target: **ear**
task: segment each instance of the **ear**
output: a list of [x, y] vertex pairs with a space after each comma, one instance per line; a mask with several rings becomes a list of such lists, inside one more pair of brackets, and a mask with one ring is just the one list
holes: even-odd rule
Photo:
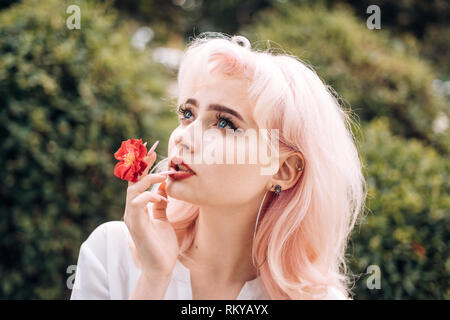
[[293, 187], [304, 172], [305, 162], [304, 158], [302, 154], [298, 152], [295, 153], [292, 153], [283, 158], [280, 159], [280, 166], [278, 171], [272, 178], [272, 186], [270, 190], [274, 191], [276, 185], [280, 185], [283, 191]]

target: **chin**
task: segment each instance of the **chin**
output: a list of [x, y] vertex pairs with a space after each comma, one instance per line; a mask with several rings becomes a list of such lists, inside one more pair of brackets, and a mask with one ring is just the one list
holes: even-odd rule
[[188, 181], [184, 180], [175, 181], [169, 178], [166, 183], [166, 192], [168, 196], [175, 199], [184, 201], [188, 202], [193, 199], [192, 195], [191, 195], [193, 188], [191, 185], [189, 185]]

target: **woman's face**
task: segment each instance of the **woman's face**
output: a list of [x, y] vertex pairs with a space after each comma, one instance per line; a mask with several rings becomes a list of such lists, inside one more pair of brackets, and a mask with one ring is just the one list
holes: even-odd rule
[[181, 104], [178, 108], [179, 126], [171, 133], [168, 152], [169, 164], [174, 157], [181, 158], [196, 173], [185, 179], [177, 180], [169, 176], [166, 186], [167, 194], [171, 197], [195, 204], [209, 206], [239, 206], [252, 202], [265, 191], [271, 182], [271, 175], [262, 174], [262, 168], [271, 167], [267, 163], [268, 159], [258, 155], [261, 149], [264, 155], [269, 156], [268, 150], [260, 138], [259, 130], [252, 116], [253, 108], [247, 96], [247, 83], [241, 79], [223, 78], [215, 75], [211, 80], [190, 89], [180, 92]]

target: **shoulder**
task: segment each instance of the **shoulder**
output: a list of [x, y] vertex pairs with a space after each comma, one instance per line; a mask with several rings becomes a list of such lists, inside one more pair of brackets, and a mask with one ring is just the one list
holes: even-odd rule
[[124, 232], [128, 230], [124, 221], [109, 221], [101, 224], [95, 228], [92, 232], [90, 236], [95, 235], [103, 234], [104, 236], [106, 233], [111, 234], [115, 234], [119, 235], [124, 233]]
[[83, 246], [87, 247], [92, 251], [100, 258], [106, 258], [107, 250], [110, 248], [115, 248], [116, 250], [128, 243], [127, 241], [129, 236], [128, 229], [123, 221], [110, 221], [101, 224], [94, 229], [82, 245]]
[[128, 229], [123, 221], [108, 221], [110, 222], [105, 222], [96, 227], [91, 233], [88, 237], [86, 241], [93, 243], [100, 241], [105, 241], [108, 237], [112, 237], [117, 236], [121, 238], [126, 237], [126, 233], [128, 232]]
[[128, 244], [126, 240], [127, 230], [125, 223], [121, 221], [110, 221], [97, 226], [89, 235], [87, 239], [82, 243], [77, 263], [75, 281], [74, 285], [72, 289], [71, 299], [109, 299], [117, 297], [127, 297], [126, 288], [123, 290], [124, 276], [123, 270], [127, 270], [126, 247]]

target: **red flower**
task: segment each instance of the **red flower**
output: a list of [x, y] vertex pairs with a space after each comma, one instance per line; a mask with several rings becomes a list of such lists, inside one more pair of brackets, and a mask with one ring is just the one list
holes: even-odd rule
[[146, 146], [142, 143], [142, 139], [129, 139], [122, 142], [121, 146], [118, 151], [114, 152], [114, 157], [118, 160], [120, 160], [120, 162], [116, 164], [114, 171], [114, 175], [123, 180], [134, 182], [134, 183], [138, 181], [138, 178], [143, 172], [147, 166], [147, 163], [142, 160], [146, 157], [147, 151]]

